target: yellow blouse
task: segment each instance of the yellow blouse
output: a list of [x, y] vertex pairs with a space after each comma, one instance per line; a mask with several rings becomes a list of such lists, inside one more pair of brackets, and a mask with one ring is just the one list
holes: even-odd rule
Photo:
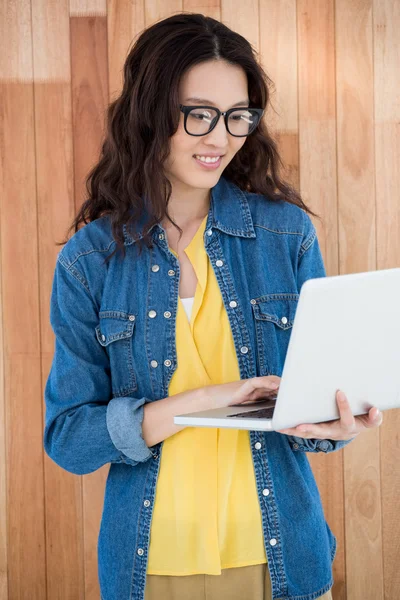
[[[150, 536], [148, 574], [166, 575], [221, 574], [221, 569], [258, 564], [267, 562], [263, 539], [261, 513], [258, 500], [248, 430], [218, 428], [187, 427], [164, 441], [155, 498]], [[178, 304], [176, 334], [177, 366], [169, 385], [169, 395], [207, 385], [227, 383], [239, 380], [240, 374], [231, 329], [216, 277], [205, 251], [203, 237], [207, 215], [185, 250], [198, 279], [190, 322], [179, 298]]]

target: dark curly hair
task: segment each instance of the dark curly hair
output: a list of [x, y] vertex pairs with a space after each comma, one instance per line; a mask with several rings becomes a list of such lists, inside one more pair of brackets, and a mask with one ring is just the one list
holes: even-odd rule
[[[181, 13], [156, 22], [141, 33], [130, 50], [124, 65], [124, 79], [122, 93], [108, 107], [106, 118], [106, 133], [101, 150], [101, 157], [86, 178], [87, 196], [67, 233], [67, 238], [73, 228], [76, 233], [81, 223], [87, 223], [105, 215], [109, 215], [116, 248], [106, 261], [119, 249], [125, 254], [123, 227], [126, 223], [127, 231], [145, 213], [150, 216], [143, 229], [144, 237], [137, 242], [152, 247], [150, 228], [165, 217], [182, 233], [181, 229], [169, 216], [167, 206], [173, 188], [163, 171], [163, 164], [170, 151], [170, 138], [178, 129], [180, 117], [178, 88], [180, 79], [193, 65], [212, 60], [223, 60], [243, 68], [247, 75], [250, 106], [266, 109], [270, 101], [269, 86], [274, 85], [257, 60], [256, 52], [246, 39], [219, 21], [201, 14]], [[268, 196], [272, 200], [283, 200], [296, 205], [319, 219], [305, 204], [296, 190], [279, 176], [279, 170], [283, 165], [276, 143], [270, 135], [265, 123], [262, 119], [258, 126], [249, 136], [223, 172], [223, 176], [243, 190]], [[147, 200], [144, 211], [144, 196]], [[57, 245], [66, 244], [67, 239]]]

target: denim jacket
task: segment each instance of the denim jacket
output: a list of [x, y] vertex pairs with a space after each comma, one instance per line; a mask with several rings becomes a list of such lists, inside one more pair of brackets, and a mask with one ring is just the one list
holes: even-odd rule
[[[55, 352], [45, 388], [45, 415], [44, 448], [49, 457], [62, 468], [77, 475], [89, 474], [110, 462], [98, 541], [98, 572], [102, 600], [144, 600], [151, 521], [163, 442], [148, 448], [142, 436], [144, 404], [167, 397], [169, 383], [177, 366], [175, 335], [180, 272], [179, 261], [169, 250], [165, 231], [159, 223], [151, 228], [153, 248], [144, 247], [139, 257], [136, 241], [142, 222], [131, 232], [124, 226], [125, 259], [117, 252], [106, 265], [103, 259], [116, 248], [109, 217], [104, 216], [87, 224], [72, 236], [58, 254], [51, 293], [50, 320], [55, 336]], [[242, 190], [222, 176], [211, 190], [211, 200], [204, 236], [205, 248], [218, 282], [231, 327], [242, 379], [271, 374], [281, 376], [300, 291], [305, 280], [326, 275], [315, 228], [306, 212], [294, 205]], [[320, 496], [306, 452], [334, 452], [350, 442], [301, 438], [273, 432], [249, 431], [250, 441], [263, 529], [264, 540], [274, 600], [314, 600], [333, 586], [332, 565], [336, 552], [336, 540], [325, 519]]]

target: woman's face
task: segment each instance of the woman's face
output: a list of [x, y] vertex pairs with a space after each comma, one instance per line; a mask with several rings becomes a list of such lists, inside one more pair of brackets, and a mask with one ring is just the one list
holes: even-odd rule
[[[165, 163], [165, 172], [172, 185], [184, 185], [195, 188], [203, 188], [208, 189], [216, 185], [223, 171], [246, 141], [247, 137], [234, 137], [227, 132], [223, 116], [221, 116], [216, 126], [210, 133], [198, 137], [189, 135], [184, 128], [184, 114], [180, 111], [180, 123], [177, 131], [171, 138], [171, 152]], [[184, 105], [207, 105], [214, 106], [224, 111], [235, 106], [248, 106], [248, 87], [246, 74], [243, 69], [221, 60], [219, 61], [208, 61], [192, 67], [181, 80], [179, 88], [179, 102]], [[212, 169], [202, 166], [193, 155], [207, 156], [211, 154], [221, 155], [220, 165]], [[189, 100], [192, 96], [203, 99], [202, 101]]]

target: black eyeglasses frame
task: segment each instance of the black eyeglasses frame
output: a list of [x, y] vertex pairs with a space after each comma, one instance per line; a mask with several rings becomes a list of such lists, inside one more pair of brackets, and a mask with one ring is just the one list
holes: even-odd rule
[[[219, 121], [221, 115], [224, 117], [226, 129], [227, 129], [228, 133], [234, 137], [246, 137], [255, 131], [261, 120], [262, 116], [264, 112], [264, 109], [245, 106], [232, 108], [224, 112], [220, 111], [217, 107], [213, 106], [197, 105], [196, 106], [190, 105], [184, 105], [180, 104], [179, 106], [182, 113], [184, 113], [184, 128], [186, 132], [190, 135], [197, 137], [207, 135], [215, 128]], [[201, 108], [212, 109], [217, 112], [217, 118], [213, 126], [206, 133], [202, 134], [195, 134], [188, 132], [186, 124], [188, 115], [192, 109], [198, 109]], [[243, 135], [237, 135], [233, 134], [229, 131], [228, 122], [229, 115], [233, 112], [238, 110], [242, 110], [245, 109], [254, 111], [259, 115], [259, 119], [256, 125], [251, 132]]]

